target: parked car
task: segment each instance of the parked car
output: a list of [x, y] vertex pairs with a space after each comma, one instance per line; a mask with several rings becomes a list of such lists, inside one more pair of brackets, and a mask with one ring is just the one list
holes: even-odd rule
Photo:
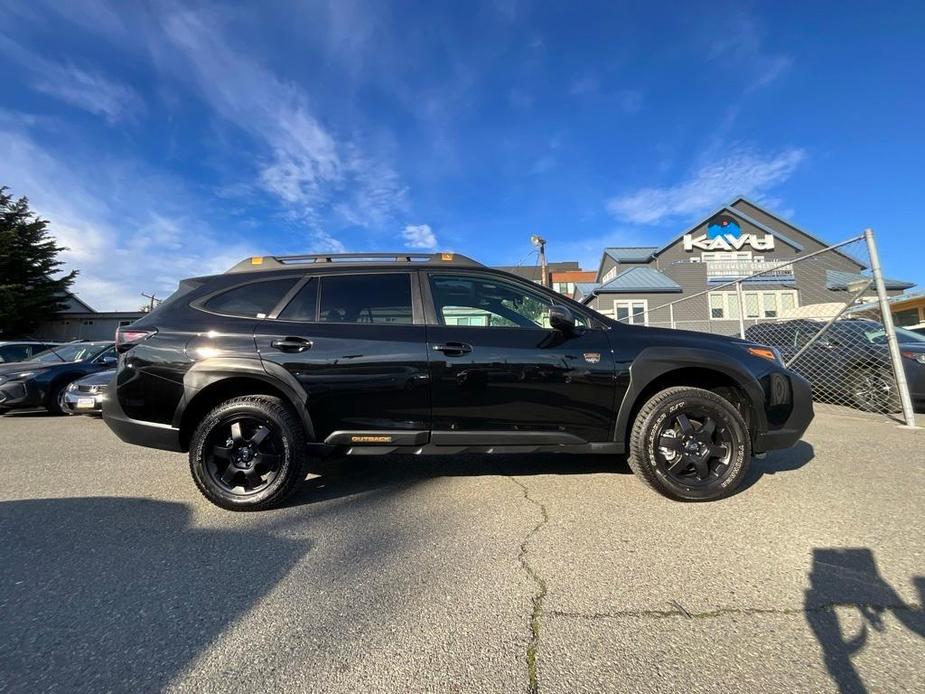
[[64, 410], [63, 401], [67, 386], [73, 381], [89, 374], [113, 368], [118, 360], [112, 342], [73, 342], [51, 348], [34, 356], [28, 361], [0, 365], [0, 414], [16, 409], [27, 409], [43, 407], [53, 414], [62, 414]]
[[101, 415], [103, 402], [107, 396], [107, 392], [115, 374], [115, 368], [103, 371], [97, 372], [71, 382], [64, 391], [62, 407], [63, 411], [68, 414], [84, 414]]
[[16, 340], [12, 341], [0, 341], [0, 363], [10, 363], [28, 360], [39, 353], [59, 344], [52, 342], [42, 342], [30, 340]]
[[[809, 380], [817, 398], [850, 404], [865, 411], [897, 412], [900, 406], [884, 329], [881, 323], [867, 319], [847, 319], [837, 321], [792, 364], [791, 369]], [[779, 350], [786, 362], [796, 356], [800, 350], [825, 327], [825, 322], [801, 319], [754, 325], [746, 330], [746, 338], [773, 346]], [[914, 405], [918, 408], [925, 407], [925, 336], [896, 327], [906, 377]]]
[[193, 480], [207, 499], [228, 510], [259, 510], [281, 503], [305, 478], [307, 460], [336, 451], [355, 456], [403, 452], [418, 454], [576, 452], [616, 456], [628, 452], [629, 465], [644, 482], [671, 499], [701, 501], [730, 495], [744, 481], [752, 454], [792, 445], [803, 434], [813, 415], [809, 382], [785, 369], [774, 349], [742, 339], [617, 323], [553, 291], [455, 254], [405, 255], [251, 257], [222, 275], [188, 279], [154, 311], [117, 331], [116, 348], [121, 354], [114, 391], [102, 411], [108, 426], [126, 442], [188, 453]]

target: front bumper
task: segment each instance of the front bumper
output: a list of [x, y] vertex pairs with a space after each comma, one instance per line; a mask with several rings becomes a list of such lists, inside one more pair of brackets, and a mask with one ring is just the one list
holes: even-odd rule
[[44, 404], [44, 393], [31, 379], [7, 381], [0, 384], [0, 409], [21, 409], [39, 407]]
[[806, 379], [791, 371], [788, 375], [790, 380], [793, 406], [790, 415], [780, 427], [757, 433], [754, 440], [753, 449], [755, 453], [762, 453], [771, 450], [790, 447], [800, 440], [814, 417], [812, 393], [811, 385]]
[[64, 410], [71, 414], [91, 414], [100, 415], [102, 412], [103, 403], [106, 398], [106, 393], [91, 393], [69, 390], [65, 392], [63, 400]]
[[111, 391], [105, 401], [102, 413], [105, 422], [118, 438], [128, 443], [158, 449], [179, 452], [183, 451], [180, 441], [180, 430], [169, 425], [143, 421], [130, 418], [124, 412], [115, 393]]

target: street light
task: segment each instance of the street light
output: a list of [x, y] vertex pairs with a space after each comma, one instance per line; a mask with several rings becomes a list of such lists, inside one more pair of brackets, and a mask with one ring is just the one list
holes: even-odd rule
[[541, 284], [548, 287], [547, 266], [546, 256], [545, 252], [546, 240], [538, 235], [535, 234], [530, 237], [531, 244], [539, 249], [539, 257], [541, 269]]

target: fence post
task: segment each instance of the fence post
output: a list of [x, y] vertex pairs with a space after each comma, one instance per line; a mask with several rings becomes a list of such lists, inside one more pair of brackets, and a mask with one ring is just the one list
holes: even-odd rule
[[906, 425], [910, 427], [916, 426], [914, 413], [901, 355], [886, 291], [882, 275], [878, 252], [875, 243], [873, 230], [869, 228], [864, 230], [864, 235], [868, 250], [875, 287], [877, 292], [882, 321], [884, 328], [895, 378], [897, 383], [903, 415]]
[[674, 316], [673, 302], [669, 303], [670, 325], [671, 328], [674, 329], [676, 328]]
[[736, 289], [739, 312], [739, 328], [740, 338], [745, 339], [745, 308], [742, 289], [742, 282], [738, 281], [735, 285]]

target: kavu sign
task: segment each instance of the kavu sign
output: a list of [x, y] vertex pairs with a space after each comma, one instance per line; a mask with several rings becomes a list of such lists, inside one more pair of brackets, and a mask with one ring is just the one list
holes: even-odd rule
[[690, 252], [696, 249], [707, 251], [739, 251], [747, 246], [759, 251], [774, 251], [774, 237], [767, 233], [763, 235], [743, 233], [739, 225], [731, 215], [721, 214], [710, 220], [707, 226], [707, 233], [696, 237], [691, 234], [684, 234], [683, 239], [684, 250]]

